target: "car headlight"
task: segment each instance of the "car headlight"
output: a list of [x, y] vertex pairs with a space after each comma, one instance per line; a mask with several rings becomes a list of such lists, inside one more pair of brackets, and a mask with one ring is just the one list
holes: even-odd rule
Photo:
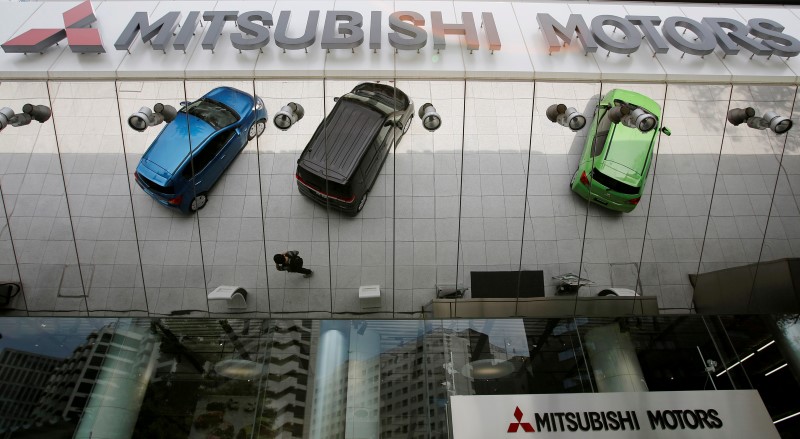
[[257, 98], [256, 103], [256, 107], [255, 105], [256, 110], [260, 110], [264, 108], [264, 104], [262, 99], [261, 98]]

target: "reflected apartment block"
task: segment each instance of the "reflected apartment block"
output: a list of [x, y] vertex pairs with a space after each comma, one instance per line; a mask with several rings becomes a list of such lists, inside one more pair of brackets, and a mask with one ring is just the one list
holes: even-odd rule
[[271, 339], [265, 356], [269, 366], [265, 384], [264, 405], [274, 412], [273, 432], [276, 439], [303, 438], [304, 425], [307, 412], [307, 399], [309, 388], [309, 367], [312, 348], [311, 344], [313, 328], [318, 328], [318, 323], [310, 320], [280, 321], [271, 328]]
[[381, 354], [381, 437], [390, 438], [446, 438], [448, 430], [446, 409], [449, 396], [470, 389], [469, 380], [464, 376], [455, 372], [463, 367], [469, 351], [469, 340], [449, 330], [439, 328], [421, 336], [415, 341], [405, 343]]
[[117, 373], [132, 373], [139, 367], [142, 358], [150, 358], [142, 352], [152, 352], [156, 346], [152, 337], [142, 337], [141, 331], [124, 330], [110, 324], [87, 336], [86, 342], [76, 348], [70, 357], [63, 360], [51, 373], [41, 397], [31, 416], [36, 425], [74, 422], [81, 418], [88, 401], [94, 391], [99, 378], [109, 364], [108, 359], [113, 358]]
[[9, 348], [5, 348], [0, 353], [0, 434], [10, 430], [15, 430], [31, 420], [31, 414], [38, 402], [53, 371], [63, 359]]

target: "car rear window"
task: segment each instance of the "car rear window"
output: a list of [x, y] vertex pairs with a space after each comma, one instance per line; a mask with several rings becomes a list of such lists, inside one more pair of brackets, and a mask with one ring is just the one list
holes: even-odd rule
[[302, 167], [298, 167], [298, 171], [301, 177], [304, 182], [322, 192], [341, 198], [347, 198], [352, 195], [352, 191], [350, 187], [335, 182], [327, 181], [322, 177], [312, 172], [308, 171]]
[[612, 190], [624, 194], [633, 195], [639, 193], [639, 188], [627, 184], [619, 181], [611, 177], [604, 174], [595, 168], [592, 173], [592, 176], [595, 181], [603, 185]]
[[156, 192], [157, 192], [169, 195], [174, 194], [174, 188], [171, 186], [162, 186], [157, 184], [149, 179], [144, 177], [139, 174], [137, 174], [139, 181], [143, 184], [148, 188]]

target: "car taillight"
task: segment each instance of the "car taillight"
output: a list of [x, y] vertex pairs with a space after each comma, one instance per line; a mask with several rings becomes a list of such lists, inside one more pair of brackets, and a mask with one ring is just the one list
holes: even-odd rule
[[587, 175], [585, 171], [583, 171], [581, 176], [580, 179], [581, 183], [588, 187], [589, 185], [589, 181]]
[[140, 177], [137, 171], [136, 173], [135, 171], [134, 176], [136, 181], [139, 181], [140, 179]]
[[627, 202], [634, 205], [638, 205], [639, 201], [640, 201], [641, 197], [637, 197], [637, 198], [632, 199]]
[[168, 204], [176, 206], [181, 204], [182, 200], [182, 195], [178, 195], [178, 196], [169, 200], [168, 199]]
[[340, 196], [336, 196], [328, 193], [324, 191], [318, 189], [312, 185], [307, 183], [297, 172], [295, 176], [297, 181], [309, 189], [324, 197], [330, 198], [346, 203], [352, 203], [355, 199], [355, 195], [351, 195], [349, 198], [344, 198]]

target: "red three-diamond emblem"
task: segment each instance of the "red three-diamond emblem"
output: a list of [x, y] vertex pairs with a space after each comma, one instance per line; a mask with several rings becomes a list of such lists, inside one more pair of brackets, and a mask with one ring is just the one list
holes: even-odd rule
[[507, 432], [510, 433], [517, 433], [520, 427], [525, 432], [535, 432], [534, 428], [530, 423], [526, 422], [522, 422], [523, 413], [517, 406], [514, 412], [514, 416], [517, 422], [512, 422], [509, 426]]
[[13, 38], [2, 45], [2, 49], [7, 53], [31, 53], [42, 52], [49, 47], [66, 38], [71, 51], [78, 53], [105, 53], [99, 30], [87, 27], [96, 21], [93, 7], [90, 0], [87, 0], [63, 13], [64, 28], [31, 29]]

